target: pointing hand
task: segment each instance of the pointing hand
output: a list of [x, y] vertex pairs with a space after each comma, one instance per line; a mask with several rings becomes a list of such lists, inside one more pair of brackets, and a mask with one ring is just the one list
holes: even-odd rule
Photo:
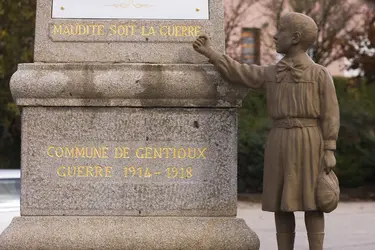
[[193, 47], [195, 50], [196, 51], [203, 55], [206, 55], [204, 56], [209, 57], [212, 52], [211, 43], [211, 42], [207, 36], [205, 35], [201, 35], [203, 36], [199, 36], [193, 44]]

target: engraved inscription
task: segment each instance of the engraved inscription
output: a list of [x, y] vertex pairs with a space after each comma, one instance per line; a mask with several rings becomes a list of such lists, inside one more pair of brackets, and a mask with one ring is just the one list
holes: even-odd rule
[[46, 148], [46, 155], [51, 159], [57, 161], [56, 176], [61, 179], [78, 178], [82, 178], [86, 179], [91, 178], [97, 179], [106, 178], [120, 177], [124, 179], [133, 179], [137, 178], [144, 179], [148, 179], [163, 178], [167, 180], [188, 180], [194, 178], [194, 163], [206, 161], [209, 155], [209, 151], [208, 147], [201, 147], [179, 146], [181, 147], [139, 146], [135, 147], [131, 146], [117, 146], [113, 147], [103, 146], [87, 146], [51, 145]]
[[144, 25], [139, 25], [132, 23], [115, 24], [107, 23], [86, 24], [80, 23], [55, 23], [51, 25], [50, 34], [52, 40], [67, 39], [73, 40], [76, 39], [86, 39], [90, 37], [100, 39], [118, 40], [120, 41], [129, 38], [144, 37], [167, 38], [179, 38], [188, 37], [192, 38], [200, 36], [202, 32], [202, 26], [198, 25], [162, 25], [158, 26]]

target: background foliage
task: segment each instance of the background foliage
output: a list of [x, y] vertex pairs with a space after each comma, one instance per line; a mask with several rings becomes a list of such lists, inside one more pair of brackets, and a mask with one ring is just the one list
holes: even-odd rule
[[20, 136], [19, 111], [15, 104], [13, 103], [9, 88], [9, 82], [10, 78], [16, 70], [18, 63], [32, 62], [33, 58], [33, 46], [35, 19], [36, 0], [10, 0], [8, 1], [0, 1], [0, 168], [19, 168], [20, 163]]

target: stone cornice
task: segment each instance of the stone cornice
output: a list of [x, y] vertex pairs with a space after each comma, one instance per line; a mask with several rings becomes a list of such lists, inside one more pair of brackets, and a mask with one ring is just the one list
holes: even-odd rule
[[10, 85], [13, 96], [18, 106], [105, 106], [112, 107], [116, 106], [129, 107], [240, 107], [242, 100], [248, 92], [247, 87], [226, 83], [220, 76], [211, 64], [116, 64], [50, 63], [34, 63], [32, 64], [20, 64], [17, 72], [13, 75]]

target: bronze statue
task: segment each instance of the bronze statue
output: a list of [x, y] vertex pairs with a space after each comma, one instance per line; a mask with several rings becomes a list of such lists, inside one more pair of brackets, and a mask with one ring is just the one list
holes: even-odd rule
[[314, 63], [306, 53], [316, 40], [318, 31], [316, 23], [309, 17], [299, 13], [292, 12], [282, 16], [277, 33], [274, 37], [277, 52], [285, 55], [276, 65], [266, 66], [248, 65], [237, 62], [228, 56], [217, 52], [211, 47], [211, 43], [207, 36], [201, 36], [192, 44], [195, 50], [209, 58], [209, 62], [213, 64], [225, 80], [232, 83], [242, 83], [253, 89], [264, 90], [267, 96], [268, 112], [273, 121], [273, 127], [269, 134], [265, 150], [262, 210], [275, 213], [278, 250], [289, 250], [294, 248], [295, 230], [295, 217], [293, 212], [300, 211], [305, 211], [305, 223], [308, 234], [310, 250], [322, 250], [324, 235], [324, 212], [317, 206], [315, 193], [318, 176], [324, 170], [327, 174], [336, 166], [336, 160], [334, 155], [339, 129], [339, 107], [335, 89], [332, 78], [327, 69], [320, 65]]

